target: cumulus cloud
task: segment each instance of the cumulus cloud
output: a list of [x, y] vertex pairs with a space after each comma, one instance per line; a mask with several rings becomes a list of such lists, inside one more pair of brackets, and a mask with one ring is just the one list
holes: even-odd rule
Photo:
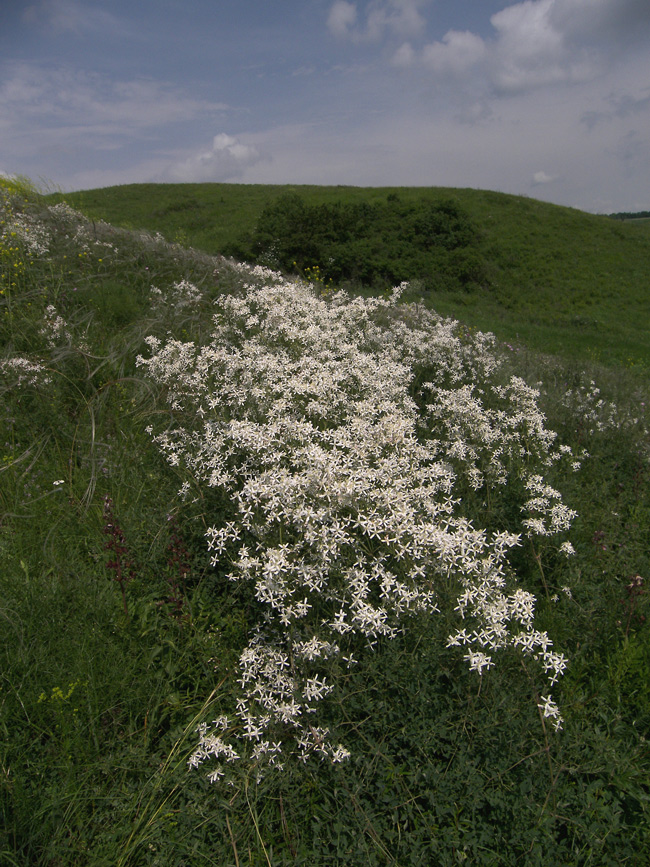
[[602, 67], [602, 59], [592, 50], [585, 50], [574, 41], [570, 29], [559, 27], [554, 15], [559, 3], [570, 4], [581, 3], [583, 0], [526, 0], [523, 2], [509, 6], [492, 16], [491, 23], [496, 32], [496, 39], [493, 44], [493, 82], [498, 90], [516, 92], [554, 83], [584, 81], [596, 76]]
[[425, 47], [422, 53], [422, 59], [425, 65], [438, 74], [445, 74], [462, 75], [475, 67], [487, 57], [487, 47], [482, 38], [468, 31], [457, 31], [451, 30], [443, 38], [442, 42], [436, 42]]
[[215, 136], [210, 149], [194, 155], [171, 167], [167, 172], [171, 180], [185, 182], [222, 182], [241, 177], [245, 170], [260, 161], [262, 157], [256, 147], [241, 143], [237, 138], [222, 133]]
[[465, 78], [472, 73], [485, 89], [495, 94], [515, 94], [553, 84], [586, 82], [602, 76], [626, 53], [642, 44], [650, 43], [650, 2], [646, 0], [525, 0], [507, 5], [489, 18], [493, 33], [484, 37], [469, 31], [450, 30], [439, 40], [416, 49], [408, 42], [394, 56], [394, 65], [403, 67], [419, 65], [429, 69], [437, 76]]
[[346, 37], [351, 36], [357, 19], [357, 10], [356, 5], [345, 0], [338, 0], [332, 6], [328, 18], [328, 28], [335, 36], [342, 37]]
[[419, 10], [431, 0], [373, 0], [364, 4], [361, 16], [359, 14], [359, 5], [345, 0], [336, 0], [331, 7], [328, 19], [328, 27], [335, 36], [350, 39], [355, 42], [370, 41], [378, 41], [387, 35], [405, 38], [420, 34], [426, 26], [426, 21]]
[[544, 171], [538, 171], [533, 174], [532, 186], [536, 186], [543, 185], [551, 183], [556, 180], [557, 180], [557, 176], [553, 175], [549, 175]]
[[408, 67], [413, 65], [416, 60], [416, 53], [410, 42], [404, 42], [397, 50], [394, 54], [392, 60], [392, 65], [399, 67]]

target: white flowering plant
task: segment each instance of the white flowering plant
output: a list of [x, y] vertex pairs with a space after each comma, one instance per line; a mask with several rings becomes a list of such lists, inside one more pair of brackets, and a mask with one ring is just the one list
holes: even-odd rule
[[[164, 388], [172, 419], [166, 430], [149, 430], [169, 462], [190, 474], [196, 484], [225, 492], [231, 505], [231, 519], [210, 527], [205, 535], [214, 566], [225, 563], [230, 579], [251, 586], [259, 611], [259, 622], [240, 658], [240, 697], [234, 714], [200, 730], [200, 742], [189, 763], [218, 760], [211, 779], [224, 775], [224, 766], [248, 755], [260, 770], [265, 764], [279, 766], [290, 743], [303, 761], [313, 754], [339, 762], [348, 754], [317, 721], [317, 704], [335, 688], [326, 672], [329, 662], [352, 665], [351, 648], [395, 637], [415, 611], [435, 615], [450, 606], [459, 622], [446, 644], [460, 647], [470, 667], [480, 674], [494, 666], [496, 654], [510, 647], [539, 662], [552, 685], [563, 672], [567, 660], [534, 624], [535, 595], [520, 585], [507, 557], [524, 537], [552, 537], [566, 554], [571, 550], [564, 538], [575, 513], [562, 503], [560, 493], [544, 481], [544, 473], [571, 456], [571, 448], [558, 445], [537, 404], [538, 392], [516, 377], [502, 381], [498, 351], [490, 334], [473, 334], [419, 306], [398, 303], [403, 285], [388, 299], [354, 299], [341, 292], [325, 299], [313, 285], [287, 280], [260, 266], [248, 270], [243, 291], [218, 300], [212, 333], [203, 345], [149, 336], [150, 356], [137, 358], [142, 369]], [[477, 526], [459, 493], [468, 487], [481, 494], [510, 485], [525, 492], [518, 531]], [[543, 714], [561, 726], [560, 712], [549, 694], [543, 701]]]

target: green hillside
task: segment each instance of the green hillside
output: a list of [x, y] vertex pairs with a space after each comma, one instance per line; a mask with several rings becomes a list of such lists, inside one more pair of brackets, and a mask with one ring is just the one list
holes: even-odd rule
[[129, 228], [144, 228], [213, 254], [244, 254], [263, 210], [291, 190], [310, 205], [359, 204], [382, 205], [395, 199], [402, 203], [454, 201], [467, 214], [476, 230], [475, 249], [483, 264], [481, 283], [462, 293], [439, 290], [428, 293], [426, 301], [442, 314], [459, 316], [470, 325], [493, 331], [505, 341], [519, 342], [537, 350], [573, 357], [629, 366], [650, 364], [650, 223], [615, 220], [527, 198], [480, 190], [439, 188], [377, 188], [216, 184], [135, 184], [68, 194], [65, 199], [91, 217]]
[[[634, 867], [650, 863], [650, 446], [646, 373], [518, 350], [392, 294], [366, 298], [191, 249], [150, 234], [91, 220], [65, 203], [50, 204], [26, 181], [0, 178], [0, 865], [11, 867], [459, 867]], [[642, 248], [648, 239], [620, 225], [519, 199], [460, 191], [438, 191], [443, 200], [455, 195], [484, 244], [522, 244], [509, 266], [521, 268], [526, 255], [553, 274], [552, 254], [524, 240], [528, 231], [560, 241], [593, 263], [611, 228], [608, 250]], [[483, 316], [493, 288], [472, 288], [427, 300]], [[448, 228], [468, 227], [457, 211], [432, 209], [428, 220], [449, 247], [475, 237], [468, 231], [450, 239]], [[259, 199], [233, 230], [230, 244], [240, 243], [264, 205]], [[633, 327], [612, 302], [609, 315], [621, 326], [615, 352], [622, 352]], [[523, 316], [514, 296], [511, 308], [491, 301], [512, 329]], [[187, 188], [151, 188], [135, 198], [155, 210], [155, 193]], [[255, 190], [232, 187], [232, 214], [242, 216], [236, 197]], [[548, 335], [566, 333], [548, 318]]]

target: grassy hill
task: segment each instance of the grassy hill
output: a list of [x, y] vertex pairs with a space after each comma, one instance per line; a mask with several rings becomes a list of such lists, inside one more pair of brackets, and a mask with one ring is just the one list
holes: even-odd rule
[[433, 291], [427, 300], [440, 314], [461, 316], [469, 325], [493, 331], [506, 341], [523, 343], [535, 350], [618, 365], [650, 365], [650, 223], [624, 222], [526, 198], [481, 190], [436, 188], [375, 188], [217, 184], [136, 184], [79, 192], [65, 197], [87, 215], [121, 226], [161, 232], [165, 237], [214, 254], [242, 250], [264, 208], [288, 191], [295, 191], [310, 204], [356, 203], [383, 204], [392, 196], [404, 202], [455, 200], [477, 228], [477, 249], [486, 265], [484, 285], [469, 292]]
[[[394, 297], [354, 297], [104, 222], [42, 197], [27, 184], [0, 178], [0, 865], [39, 867], [331, 867], [643, 866], [650, 862], [650, 452], [647, 375], [640, 369], [516, 350]], [[556, 240], [559, 216], [609, 232], [609, 222], [496, 195], [519, 239], [522, 208], [548, 215]], [[490, 206], [490, 194], [455, 191], [461, 197]], [[311, 704], [307, 724], [295, 708]]]

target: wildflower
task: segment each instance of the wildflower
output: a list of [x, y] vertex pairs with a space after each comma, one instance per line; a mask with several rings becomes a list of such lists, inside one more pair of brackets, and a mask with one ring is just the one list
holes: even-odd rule
[[537, 704], [545, 718], [551, 719], [556, 730], [561, 730], [563, 721], [558, 707], [551, 697], [541, 695], [541, 702]]
[[[535, 596], [516, 585], [507, 556], [525, 537], [553, 537], [566, 533], [576, 515], [546, 479], [547, 470], [574, 457], [547, 426], [538, 402], [540, 391], [517, 376], [497, 378], [500, 362], [493, 336], [463, 331], [457, 323], [415, 306], [397, 304], [398, 290], [388, 299], [351, 299], [343, 293], [321, 294], [317, 287], [287, 280], [267, 268], [235, 265], [247, 282], [241, 293], [219, 297], [211, 333], [204, 344], [148, 337], [149, 356], [136, 361], [164, 389], [175, 419], [171, 428], [151, 436], [170, 464], [185, 471], [197, 487], [218, 488], [229, 498], [231, 515], [207, 528], [206, 543], [213, 565], [229, 563], [229, 580], [247, 583], [264, 613], [240, 656], [238, 681], [241, 692], [232, 726], [201, 729], [192, 766], [217, 758], [219, 769], [246, 755], [260, 775], [266, 767], [282, 768], [282, 753], [293, 745], [302, 761], [313, 755], [332, 761], [344, 761], [348, 751], [332, 744], [328, 730], [315, 724], [320, 704], [332, 691], [326, 664], [353, 665], [349, 639], [362, 638], [368, 646], [401, 634], [408, 614], [438, 612], [438, 585], [458, 587], [449, 609], [464, 625], [448, 636], [447, 647], [460, 647], [470, 669], [481, 675], [496, 664], [499, 651], [510, 647], [533, 659], [553, 684], [567, 665], [547, 634], [534, 628]], [[525, 490], [517, 532], [491, 531], [474, 525], [464, 513], [463, 491], [486, 492], [512, 482]], [[416, 371], [428, 371], [415, 400]], [[226, 753], [229, 740], [242, 745], [241, 752]], [[557, 708], [548, 696], [545, 710]]]
[[40, 330], [41, 335], [47, 338], [47, 344], [49, 348], [54, 348], [59, 340], [64, 339], [68, 344], [72, 342], [72, 337], [66, 322], [58, 313], [54, 305], [48, 305], [45, 312], [45, 318], [42, 326]]
[[482, 674], [484, 668], [488, 669], [492, 667], [494, 664], [493, 660], [488, 656], [480, 652], [475, 652], [470, 650], [464, 657], [464, 659], [468, 660], [470, 664], [470, 670], [474, 670], [481, 674]]
[[51, 382], [51, 378], [46, 368], [40, 362], [21, 357], [10, 357], [0, 361], [0, 372], [7, 378], [11, 377], [15, 379], [15, 386], [27, 385], [31, 386], [46, 385]]

